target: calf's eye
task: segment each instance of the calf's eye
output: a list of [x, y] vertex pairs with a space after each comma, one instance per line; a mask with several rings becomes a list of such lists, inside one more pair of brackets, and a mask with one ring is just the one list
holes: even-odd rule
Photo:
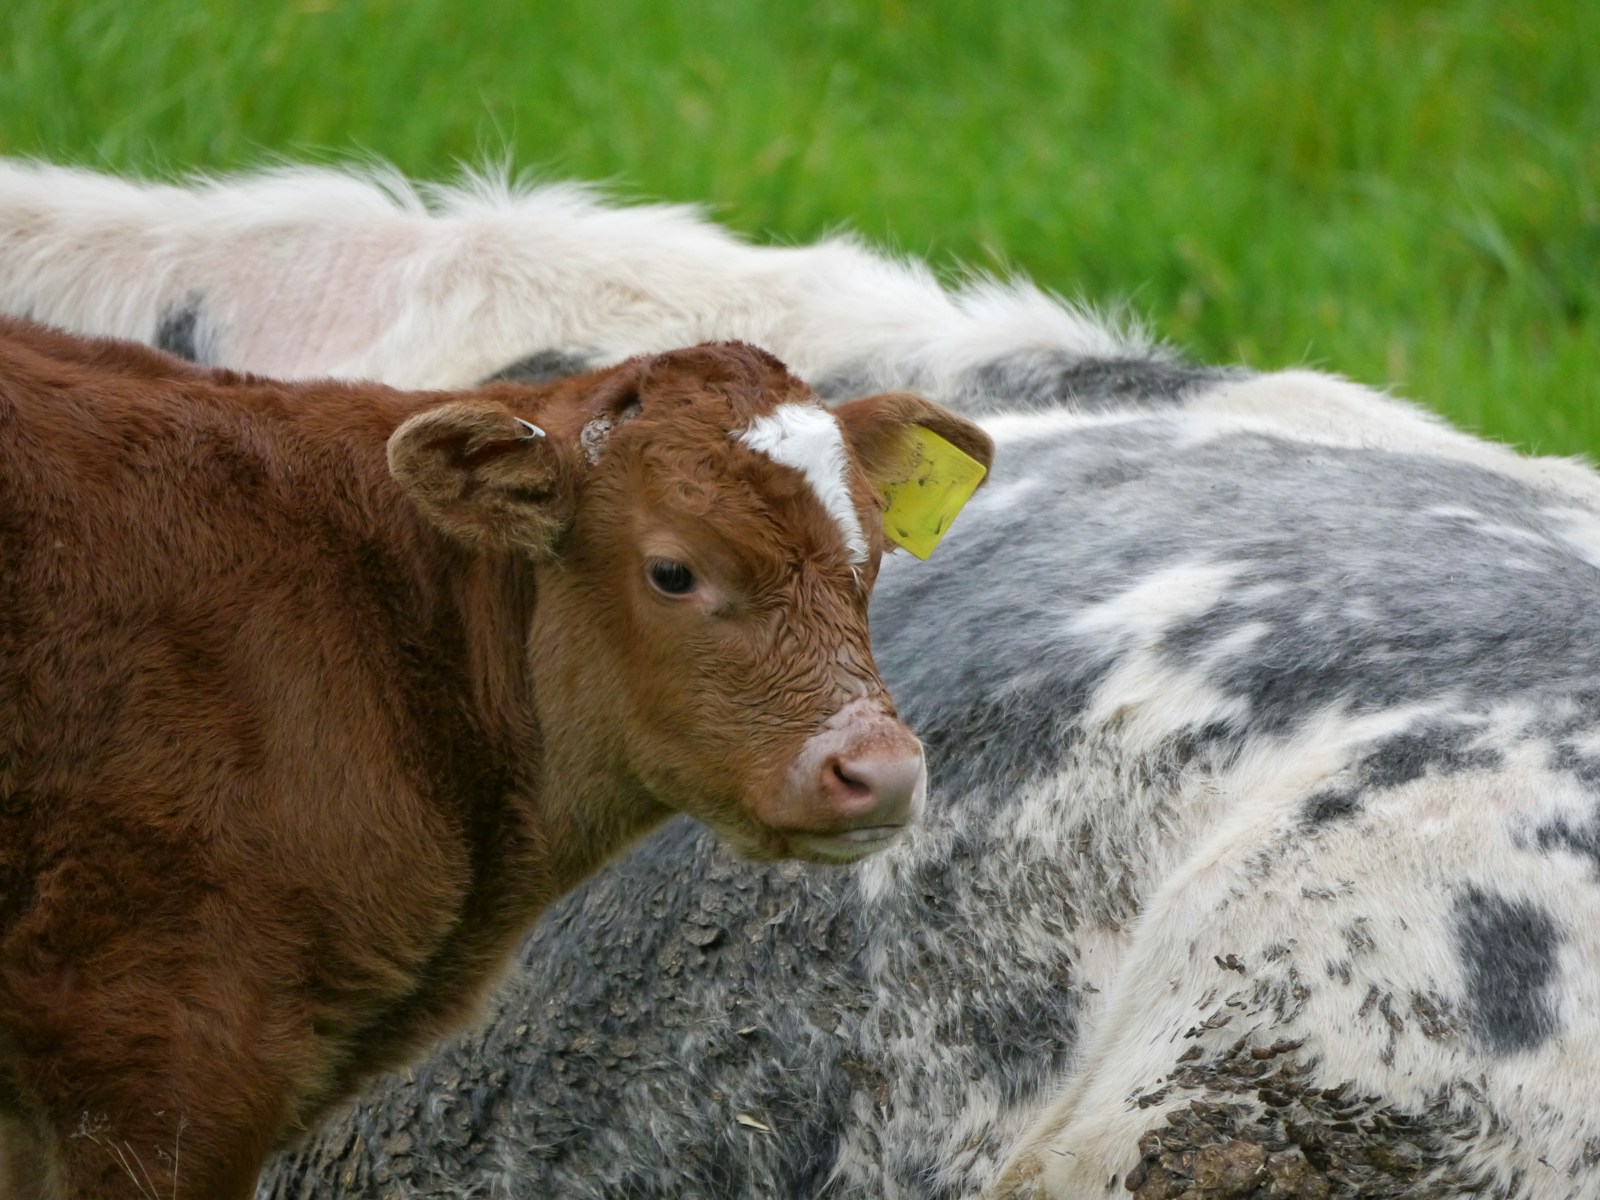
[[654, 560], [647, 565], [647, 574], [651, 583], [658, 591], [671, 596], [679, 596], [686, 595], [694, 589], [696, 581], [692, 571], [684, 564], [669, 560]]

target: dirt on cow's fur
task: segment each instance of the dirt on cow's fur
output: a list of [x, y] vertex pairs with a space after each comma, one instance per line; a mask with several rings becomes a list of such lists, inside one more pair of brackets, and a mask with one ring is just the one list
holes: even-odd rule
[[[1461, 1143], [1481, 1129], [1480, 1119], [1452, 1109], [1449, 1097], [1439, 1097], [1422, 1112], [1405, 1112], [1362, 1094], [1349, 1082], [1328, 1089], [1308, 1086], [1311, 1065], [1293, 1057], [1301, 1043], [1286, 1041], [1262, 1048], [1242, 1039], [1218, 1058], [1189, 1064], [1171, 1077], [1170, 1085], [1199, 1095], [1139, 1139], [1140, 1162], [1123, 1182], [1137, 1200], [1438, 1200], [1486, 1191], [1485, 1180], [1465, 1174], [1458, 1160]], [[1150, 1101], [1171, 1093], [1165, 1088]]]

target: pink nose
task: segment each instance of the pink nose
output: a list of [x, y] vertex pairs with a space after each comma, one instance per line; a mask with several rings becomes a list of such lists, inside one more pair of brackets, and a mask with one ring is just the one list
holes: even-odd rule
[[783, 834], [794, 854], [822, 861], [850, 862], [886, 845], [919, 815], [927, 785], [921, 745], [913, 734], [877, 701], [862, 698], [845, 705], [805, 742], [788, 769], [781, 791], [761, 805], [757, 815], [773, 830]]
[[912, 740], [909, 746], [903, 744], [833, 757], [823, 767], [820, 789], [829, 807], [840, 817], [878, 827], [902, 826], [913, 820], [920, 803], [925, 774], [921, 748]]

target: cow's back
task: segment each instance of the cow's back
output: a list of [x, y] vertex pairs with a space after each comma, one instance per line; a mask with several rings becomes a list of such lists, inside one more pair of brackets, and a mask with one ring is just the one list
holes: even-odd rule
[[[360, 624], [339, 593], [360, 593], [339, 570], [375, 553], [377, 522], [366, 546], [339, 517], [329, 483], [359, 476], [354, 464], [280, 426], [287, 399], [268, 386], [217, 385], [203, 373], [165, 356], [111, 343], [75, 343], [23, 326], [0, 344], [0, 535], [7, 567], [0, 589], [0, 641], [8, 790], [46, 793], [98, 788], [109, 796], [163, 790], [214, 793], [202, 780], [242, 770], [265, 751], [259, 713], [273, 688], [301, 689], [336, 667], [371, 685], [371, 669], [345, 659]], [[133, 716], [165, 736], [136, 738]]]

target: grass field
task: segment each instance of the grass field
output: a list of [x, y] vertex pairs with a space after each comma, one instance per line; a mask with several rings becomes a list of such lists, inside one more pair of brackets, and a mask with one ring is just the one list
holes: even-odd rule
[[458, 162], [505, 158], [540, 175], [606, 179], [627, 195], [708, 202], [718, 217], [761, 240], [794, 241], [844, 226], [950, 269], [1014, 270], [1101, 307], [1125, 303], [1162, 335], [1203, 360], [1323, 367], [1421, 399], [1469, 427], [1545, 452], [1600, 454], [1600, 9], [1582, 0], [1286, 3], [1095, 0], [811, 0], [617, 0], [551, 5], [532, 0], [305, 0], [280, 6], [232, 0], [11, 0], [0, 20], [0, 151], [150, 173], [249, 166], [271, 158], [382, 156], [414, 175], [447, 176]]

